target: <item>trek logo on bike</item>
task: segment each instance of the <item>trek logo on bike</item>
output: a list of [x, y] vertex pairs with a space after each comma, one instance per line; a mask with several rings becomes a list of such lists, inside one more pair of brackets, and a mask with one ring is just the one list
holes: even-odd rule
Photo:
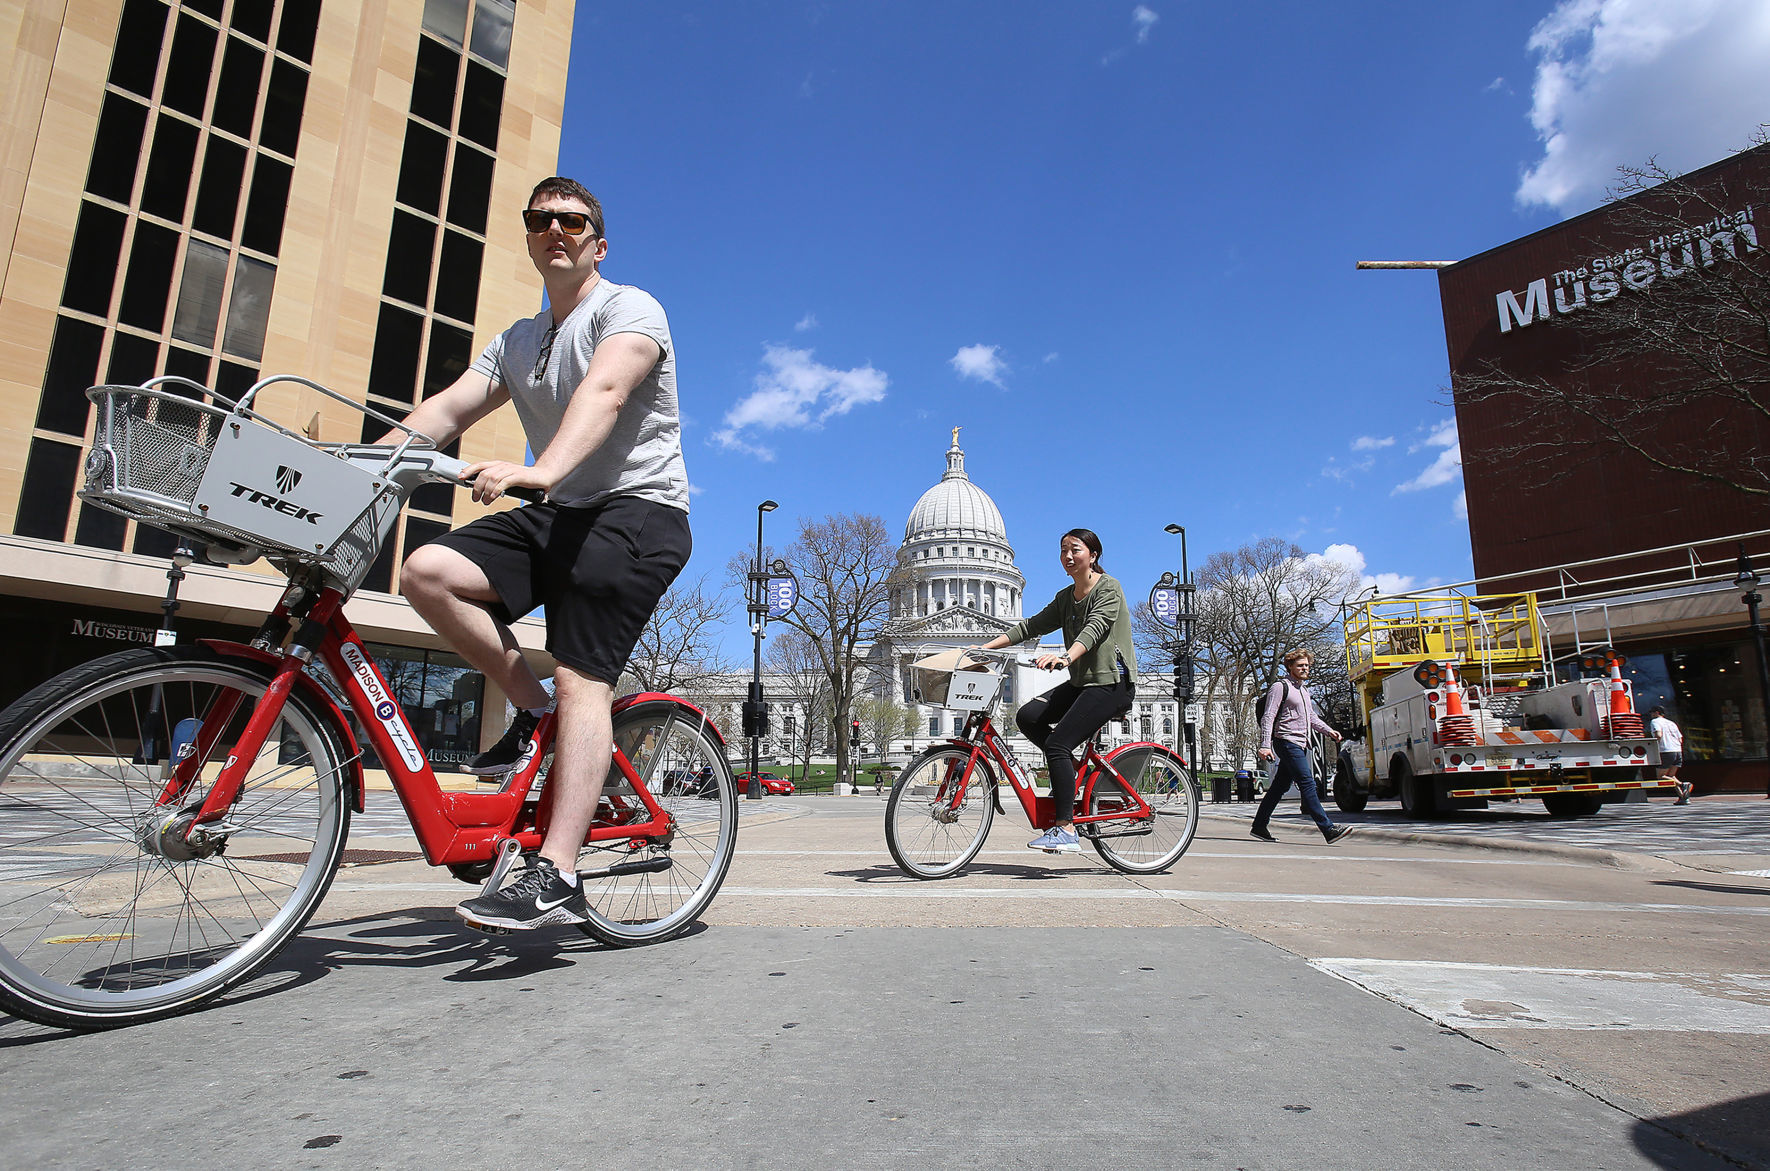
[[276, 480], [279, 492], [285, 495], [293, 491], [296, 486], [301, 482], [302, 472], [284, 465], [279, 465], [276, 476]]
[[340, 644], [340, 654], [351, 671], [359, 688], [370, 703], [378, 720], [397, 748], [407, 766], [415, 771], [425, 767], [425, 758], [413, 739], [399, 712], [398, 706], [385, 691], [373, 666], [354, 642], [345, 641]]

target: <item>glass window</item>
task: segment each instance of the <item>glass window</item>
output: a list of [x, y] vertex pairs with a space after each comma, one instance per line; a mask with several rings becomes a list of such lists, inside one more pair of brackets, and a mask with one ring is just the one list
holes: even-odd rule
[[296, 154], [308, 80], [306, 71], [280, 59], [273, 64], [260, 134], [260, 145], [290, 157]]
[[229, 23], [232, 28], [263, 42], [269, 42], [273, 11], [273, 0], [234, 0]]
[[436, 312], [466, 323], [474, 322], [482, 262], [483, 244], [455, 231], [444, 231], [434, 308]]
[[478, 0], [475, 7], [472, 31], [471, 53], [502, 69], [507, 69], [511, 36], [515, 12], [515, 0]]
[[201, 385], [207, 385], [210, 355], [205, 353], [197, 353], [174, 346], [168, 346], [164, 373], [186, 378]]
[[254, 165], [252, 182], [241, 234], [243, 246], [273, 255], [278, 255], [292, 173], [292, 166], [259, 154]]
[[1164, 718], [1162, 722], [1162, 735], [1167, 736], [1172, 735], [1174, 729], [1172, 718]]
[[385, 593], [391, 592], [392, 576], [395, 558], [395, 548], [396, 542], [390, 539], [384, 543], [374, 563], [366, 574], [361, 589]]
[[168, 12], [166, 5], [155, 0], [127, 0], [122, 12], [108, 80], [111, 84], [151, 99]]
[[383, 290], [386, 295], [420, 306], [427, 304], [436, 227], [433, 223], [396, 209], [393, 216]]
[[423, 397], [427, 397], [448, 387], [466, 371], [474, 357], [472, 332], [440, 321], [433, 321], [423, 387]]
[[413, 403], [420, 355], [423, 320], [419, 314], [383, 302], [380, 311], [367, 389], [370, 394], [404, 403]]
[[939, 717], [935, 716], [930, 716], [928, 723], [928, 733], [930, 737], [938, 736], [940, 731], [939, 722]]
[[55, 541], [64, 540], [81, 453], [77, 446], [41, 439], [33, 439], [30, 444], [14, 530], [15, 535]]
[[409, 120], [407, 126], [396, 193], [398, 202], [434, 215], [440, 211], [448, 142], [446, 136], [415, 120]]
[[70, 252], [62, 299], [63, 306], [103, 317], [108, 316], [126, 221], [124, 213], [89, 202], [82, 202]]
[[155, 134], [142, 191], [141, 210], [182, 224], [196, 156], [198, 129], [186, 121], [162, 114], [156, 120]]
[[229, 37], [226, 44], [211, 123], [215, 126], [243, 138], [250, 137], [262, 79], [265, 53], [237, 37]]
[[458, 130], [461, 135], [493, 151], [497, 148], [500, 114], [504, 84], [504, 77], [475, 61], [468, 61]]
[[435, 41], [421, 39], [417, 57], [413, 87], [411, 113], [445, 128], [452, 127], [460, 56]]
[[257, 362], [262, 356], [276, 271], [275, 266], [242, 255], [237, 261], [228, 311], [223, 347], [225, 352]]
[[226, 249], [192, 238], [187, 244], [184, 270], [174, 314], [172, 332], [173, 338], [207, 348], [214, 345], [225, 281], [229, 254]]
[[454, 167], [451, 178], [448, 211], [448, 222], [483, 235], [487, 227], [494, 166], [494, 160], [489, 156], [464, 144], [457, 144]]
[[146, 127], [147, 111], [142, 105], [114, 93], [107, 93], [104, 98], [86, 183], [87, 192], [126, 204], [130, 202], [139, 158], [141, 154]]
[[283, 12], [279, 28], [277, 46], [278, 50], [311, 64], [317, 29], [320, 0], [284, 0]]
[[218, 32], [214, 27], [188, 15], [181, 15], [178, 20], [162, 89], [161, 102], [167, 107], [201, 120], [203, 116], [213, 67]]
[[459, 49], [463, 45], [466, 29], [469, 0], [425, 0], [422, 28]]
[[121, 515], [84, 503], [80, 503], [74, 539], [76, 543], [85, 546], [123, 551], [127, 521]]
[[240, 195], [243, 188], [247, 148], [221, 138], [211, 135], [206, 150], [192, 222], [194, 229], [228, 240], [233, 238]]
[[178, 543], [178, 538], [167, 532], [147, 524], [137, 524], [135, 534], [131, 544], [131, 551], [138, 555], [159, 558], [169, 558], [173, 553]]
[[66, 317], [58, 317], [54, 329], [36, 421], [36, 427], [78, 437], [83, 436], [91, 405], [84, 392], [97, 381], [98, 359], [104, 336], [103, 326]]
[[218, 21], [222, 20], [223, 0], [184, 0], [185, 6], [209, 16]]
[[234, 362], [223, 360], [218, 363], [215, 379], [215, 390], [221, 395], [230, 400], [237, 401], [258, 378], [259, 373], [257, 369]]
[[157, 339], [147, 338], [117, 330], [113, 335], [111, 351], [106, 373], [106, 380], [108, 384], [138, 385], [157, 374], [160, 347]]
[[125, 275], [123, 292], [118, 315], [121, 321], [155, 333], [163, 330], [179, 234], [161, 226], [137, 220]]
[[434, 540], [450, 530], [447, 525], [417, 517], [409, 517], [406, 522], [406, 536], [404, 548], [405, 555], [409, 556], [415, 549]]

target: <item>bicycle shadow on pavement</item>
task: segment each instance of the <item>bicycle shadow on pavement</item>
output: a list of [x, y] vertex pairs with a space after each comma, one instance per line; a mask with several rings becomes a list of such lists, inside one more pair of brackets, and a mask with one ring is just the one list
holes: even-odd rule
[[[1023, 865], [973, 862], [947, 879], [929, 880], [937, 882], [947, 881], [953, 878], [993, 876], [1028, 881], [1047, 881], [1087, 875], [1107, 875], [1115, 872], [1104, 866], [1067, 867], [1063, 868], [1047, 865]], [[913, 887], [921, 884], [921, 880], [914, 879], [892, 864], [879, 864], [862, 869], [826, 871], [829, 877], [850, 879], [863, 884], [889, 882]]]
[[1770, 1094], [1760, 1094], [1705, 1106], [1685, 1112], [1639, 1120], [1634, 1124], [1632, 1138], [1640, 1152], [1662, 1167], [1675, 1168], [1688, 1165], [1689, 1147], [1667, 1141], [1668, 1133], [1747, 1168], [1770, 1165], [1770, 1099]]

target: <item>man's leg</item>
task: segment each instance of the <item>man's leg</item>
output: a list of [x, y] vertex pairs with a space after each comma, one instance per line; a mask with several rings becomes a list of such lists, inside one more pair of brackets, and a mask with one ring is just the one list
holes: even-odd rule
[[489, 611], [486, 605], [501, 600], [482, 569], [457, 550], [433, 544], [421, 547], [408, 558], [401, 571], [401, 590], [416, 610], [446, 643], [501, 689], [513, 705], [523, 708], [545, 708], [552, 700], [521, 653], [509, 628]]
[[1285, 760], [1299, 787], [1302, 807], [1324, 834], [1332, 830], [1334, 825], [1320, 802], [1315, 778], [1308, 762], [1307, 750], [1301, 746], [1275, 740], [1275, 749]]
[[1279, 801], [1289, 789], [1292, 782], [1291, 770], [1284, 748], [1285, 742], [1274, 738], [1273, 748], [1277, 769], [1272, 782], [1258, 805], [1251, 828], [1256, 831], [1266, 831], [1271, 817]]
[[562, 664], [555, 673], [557, 707], [554, 763], [547, 782], [553, 790], [548, 832], [540, 853], [566, 875], [575, 873], [576, 863], [594, 815], [611, 762], [613, 685]]

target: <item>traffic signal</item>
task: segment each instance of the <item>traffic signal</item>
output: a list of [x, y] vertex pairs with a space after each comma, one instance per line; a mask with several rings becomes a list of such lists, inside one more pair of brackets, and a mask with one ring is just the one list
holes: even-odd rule
[[851, 721], [851, 744], [859, 744], [861, 735], [861, 722], [857, 717]]
[[1173, 690], [1175, 699], [1182, 704], [1189, 703], [1192, 699], [1196, 683], [1194, 665], [1190, 650], [1184, 648], [1175, 652], [1173, 664]]

